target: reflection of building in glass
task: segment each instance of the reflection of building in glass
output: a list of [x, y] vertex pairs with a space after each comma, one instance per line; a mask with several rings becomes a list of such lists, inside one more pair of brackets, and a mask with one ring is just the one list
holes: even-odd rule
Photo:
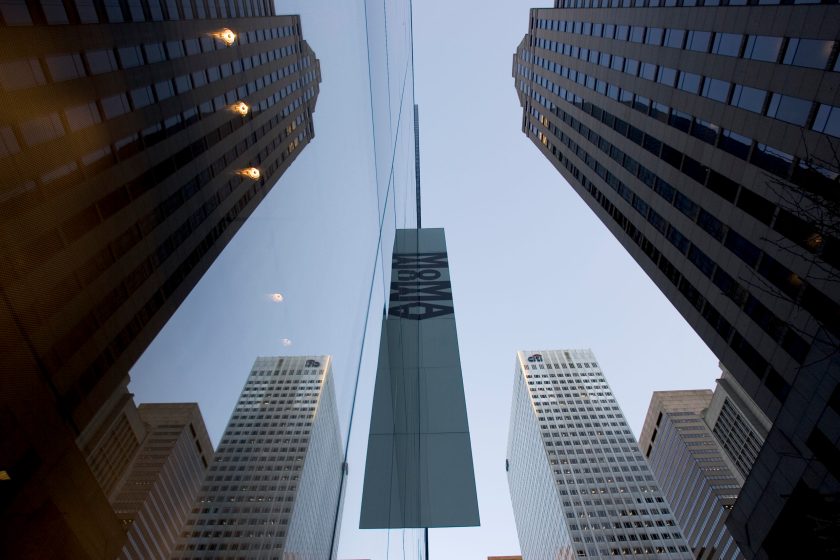
[[176, 560], [212, 558], [335, 558], [337, 547], [341, 495], [340, 484], [343, 468], [338, 416], [329, 356], [304, 356], [300, 357], [261, 357], [256, 360], [217, 450], [215, 457], [172, 557]]
[[[791, 545], [789, 519], [809, 535], [795, 541], [809, 543], [817, 556], [840, 547], [840, 533], [828, 531], [840, 486], [840, 449], [833, 421], [833, 394], [840, 394], [840, 290], [840, 213], [836, 196], [840, 157], [840, 35], [835, 6], [744, 2], [632, 2], [613, 0], [556, 0], [555, 8], [531, 10], [528, 33], [517, 49], [512, 69], [524, 114], [523, 131], [605, 224], [708, 345], [758, 408], [774, 423], [764, 448], [729, 519], [742, 552], [759, 557]], [[801, 547], [787, 553], [803, 554]]]
[[127, 559], [167, 558], [193, 504], [213, 455], [212, 445], [197, 403], [141, 404], [138, 408], [124, 384], [99, 410], [77, 441], [88, 462], [90, 468], [121, 522], [127, 536], [126, 543], [118, 558]]
[[[245, 220], [314, 135], [312, 120], [320, 78], [319, 62], [302, 37], [298, 16], [275, 16], [272, 1], [141, 2], [5, 2], [0, 8], [5, 47], [0, 57], [0, 93], [4, 117], [0, 126], [0, 283], [2, 290], [0, 369], [5, 374], [0, 433], [4, 434], [2, 465], [14, 485], [1, 539], [7, 556], [56, 557], [50, 547], [59, 546], [63, 555], [114, 556], [119, 548], [119, 523], [96, 488], [73, 441], [118, 387], [133, 364]], [[62, 538], [42, 539], [46, 527]], [[248, 111], [235, 110], [237, 102], [247, 104]]]
[[144, 424], [146, 436], [130, 469], [112, 499], [115, 511], [126, 528], [128, 539], [119, 558], [127, 559], [166, 558], [173, 549], [180, 531], [193, 505], [213, 456], [213, 449], [198, 407], [195, 403], [173, 404], [140, 404], [138, 414]]
[[653, 559], [690, 560], [692, 555], [668, 505], [651, 472], [592, 352], [588, 350], [518, 351], [506, 466], [515, 518], [523, 555], [527, 558], [604, 558], [621, 555]]
[[712, 400], [712, 392], [708, 390], [654, 391], [639, 440], [639, 444], [687, 539], [694, 552], [696, 560], [735, 560], [743, 557], [724, 523], [736, 499], [741, 484], [728, 465], [720, 445], [704, 420], [704, 413]]
[[757, 458], [764, 441], [772, 425], [756, 404], [744, 392], [738, 383], [726, 369], [722, 367], [722, 375], [719, 379], [710, 403], [705, 413], [705, 422], [712, 430], [721, 447], [733, 473], [742, 485]]

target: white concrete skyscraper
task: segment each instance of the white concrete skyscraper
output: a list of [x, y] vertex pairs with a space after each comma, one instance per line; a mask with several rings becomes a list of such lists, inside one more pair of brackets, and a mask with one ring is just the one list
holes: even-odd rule
[[524, 560], [570, 560], [580, 558], [604, 558], [623, 554], [638, 559], [690, 560], [692, 555], [671, 511], [650, 470], [591, 350], [518, 351], [517, 358], [506, 466], [517, 529]]
[[328, 560], [335, 557], [336, 550], [342, 469], [342, 452], [330, 356], [301, 356], [297, 357], [260, 357], [256, 360], [226, 429], [204, 484], [172, 557], [178, 560], [202, 558], [274, 559], [284, 558]]

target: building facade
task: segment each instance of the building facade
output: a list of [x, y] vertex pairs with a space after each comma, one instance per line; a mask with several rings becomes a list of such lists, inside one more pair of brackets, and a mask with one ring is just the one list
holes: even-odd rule
[[127, 533], [127, 540], [119, 557], [124, 560], [168, 559], [187, 517], [193, 506], [209, 466], [213, 461], [213, 448], [197, 403], [192, 403], [140, 404], [136, 412], [145, 426], [145, 437], [130, 468], [114, 493], [111, 502]]
[[712, 400], [712, 391], [708, 390], [654, 391], [639, 440], [639, 445], [662, 490], [665, 494], [697, 560], [742, 560], [742, 555], [724, 523], [737, 497], [741, 483], [730, 468], [721, 446], [705, 422], [704, 415]]
[[[4, 541], [22, 545], [7, 552], [17, 558], [33, 544], [52, 546], [35, 536], [45, 528], [62, 533], [63, 551], [78, 550], [81, 556], [112, 555], [118, 522], [107, 510], [107, 500], [93, 491], [94, 481], [73, 441], [121, 383], [129, 369], [241, 225], [314, 135], [312, 120], [320, 78], [319, 63], [301, 35], [299, 17], [276, 15], [273, 1], [241, 0], [24, 2], [15, 0], [0, 5], [5, 47], [0, 55], [0, 287], [3, 301], [0, 316], [0, 365], [6, 386], [0, 402], [4, 437], [0, 461], [12, 475], [8, 503], [3, 503]], [[84, 500], [72, 499], [81, 487]]]
[[83, 452], [93, 474], [120, 522], [125, 534], [125, 544], [117, 557], [123, 559], [150, 559], [167, 560], [188, 514], [191, 510], [208, 468], [213, 460], [213, 449], [198, 405], [194, 403], [159, 403], [137, 405], [124, 384], [100, 409], [77, 440], [78, 448]]
[[729, 462], [731, 472], [739, 479], [739, 483], [743, 484], [758, 456], [772, 424], [754, 402], [745, 393], [738, 383], [726, 369], [722, 367], [722, 375], [716, 382], [717, 384], [709, 404], [704, 413], [704, 420], [718, 441], [724, 453], [724, 458]]
[[147, 435], [147, 426], [142, 420], [132, 394], [127, 390], [128, 378], [124, 382], [100, 408], [77, 439], [76, 442], [102, 491], [110, 502], [122, 483]]
[[300, 357], [263, 357], [257, 358], [216, 452], [215, 458], [171, 557], [175, 560], [215, 558], [276, 559], [328, 559], [336, 557], [342, 493], [340, 483], [344, 468], [336, 402], [329, 356], [304, 356]]
[[[577, 192], [675, 306], [774, 425], [759, 461], [763, 467], [749, 478], [729, 520], [746, 556], [764, 558], [786, 543], [780, 518], [813, 519], [810, 542], [826, 544], [825, 524], [837, 513], [835, 494], [840, 490], [840, 430], [832, 394], [838, 394], [840, 321], [840, 215], [837, 204], [840, 136], [840, 67], [838, 60], [840, 12], [834, 4], [785, 4], [771, 0], [748, 6], [746, 1], [558, 0], [555, 8], [531, 10], [529, 28], [514, 57], [513, 73], [523, 112], [523, 131]], [[801, 515], [810, 509], [825, 512], [815, 519]]]
[[693, 557], [665, 497], [650, 470], [591, 350], [518, 351], [506, 465], [515, 519], [523, 557], [527, 560], [589, 558], [605, 558], [625, 554], [640, 559], [672, 559], [689, 560]]

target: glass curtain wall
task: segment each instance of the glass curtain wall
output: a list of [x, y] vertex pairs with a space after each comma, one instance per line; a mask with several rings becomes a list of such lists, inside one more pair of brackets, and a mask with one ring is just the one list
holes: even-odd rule
[[302, 34], [320, 61], [322, 80], [314, 118], [314, 138], [246, 222], [131, 371], [131, 388], [138, 402], [198, 401], [213, 440], [217, 444], [256, 356], [331, 354], [342, 439], [347, 450], [343, 516], [336, 527], [338, 558], [425, 558], [423, 530], [358, 530], [365, 453], [382, 315], [387, 305], [391, 255], [395, 229], [416, 227], [413, 109], [414, 99], [411, 6], [410, 0], [332, 2], [307, 0], [276, 3], [279, 14], [300, 14]]

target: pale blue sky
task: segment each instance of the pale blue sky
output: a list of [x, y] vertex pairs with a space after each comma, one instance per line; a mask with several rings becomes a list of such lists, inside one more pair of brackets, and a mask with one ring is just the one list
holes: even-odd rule
[[[639, 432], [652, 390], [712, 388], [719, 373], [716, 359], [604, 226], [521, 131], [522, 116], [511, 75], [512, 54], [527, 30], [528, 12], [535, 0], [499, 2], [414, 0], [415, 95], [420, 107], [424, 226], [446, 228], [482, 526], [477, 528], [431, 530], [430, 549], [433, 560], [478, 559], [519, 551], [504, 468], [515, 353], [516, 349], [589, 347], [595, 352], [635, 433]], [[315, 116], [316, 137], [247, 222], [134, 368], [132, 388], [140, 401], [199, 401], [213, 441], [218, 440], [256, 355], [333, 353], [338, 394], [343, 412], [349, 410], [378, 234], [377, 197], [384, 193], [383, 161], [374, 161], [363, 2], [311, 0], [281, 3], [282, 13], [301, 13], [303, 33], [321, 61], [323, 78]], [[371, 317], [350, 448], [350, 467], [339, 558], [398, 559], [417, 547], [413, 532], [362, 531], [357, 529], [379, 325], [377, 311]], [[375, 96], [374, 111], [387, 115], [387, 98]], [[381, 302], [384, 295], [378, 273], [372, 301]], [[392, 69], [406, 53], [392, 43]], [[268, 294], [279, 290], [286, 296], [284, 303], [272, 303]], [[401, 226], [405, 202], [399, 199], [395, 222]], [[397, 171], [395, 182], [405, 191], [407, 176]], [[367, 10], [382, 9], [382, 3], [368, 2]], [[390, 76], [392, 86], [401, 84], [402, 76]], [[400, 16], [394, 13], [388, 24], [399, 25]], [[375, 165], [380, 168], [378, 193]]]

